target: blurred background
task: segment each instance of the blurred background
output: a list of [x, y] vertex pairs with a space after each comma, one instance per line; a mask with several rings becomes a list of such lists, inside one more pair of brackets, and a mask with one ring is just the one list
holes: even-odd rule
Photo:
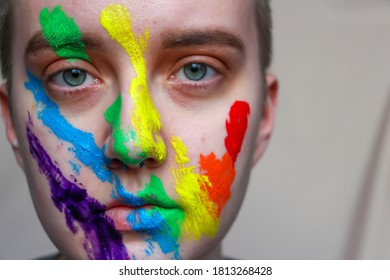
[[[237, 220], [224, 242], [225, 255], [242, 259], [390, 259], [390, 0], [271, 0], [273, 11], [274, 56], [271, 71], [278, 76], [280, 83], [279, 100], [275, 132], [265, 155], [253, 171], [245, 202]], [[0, 123], [0, 259], [30, 259], [57, 251], [41, 227], [33, 209], [24, 175], [17, 166], [5, 136], [3, 123]]]

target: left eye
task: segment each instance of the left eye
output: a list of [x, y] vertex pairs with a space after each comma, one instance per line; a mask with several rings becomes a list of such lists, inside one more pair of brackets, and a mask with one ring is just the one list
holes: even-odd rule
[[80, 86], [85, 84], [89, 84], [93, 83], [94, 79], [91, 75], [84, 70], [76, 68], [70, 68], [72, 69], [67, 69], [60, 72], [53, 76], [52, 80], [56, 85], [61, 86], [68, 86], [75, 87]]
[[206, 64], [202, 63], [190, 63], [185, 65], [177, 72], [176, 77], [177, 79], [184, 80], [198, 81], [213, 78], [218, 73], [214, 69]]

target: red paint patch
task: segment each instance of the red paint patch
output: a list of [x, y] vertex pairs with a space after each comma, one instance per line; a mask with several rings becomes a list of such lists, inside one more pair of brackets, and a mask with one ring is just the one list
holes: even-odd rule
[[202, 189], [208, 193], [210, 200], [214, 202], [217, 207], [218, 218], [231, 195], [230, 188], [234, 180], [236, 172], [234, 168], [234, 164], [241, 149], [241, 146], [246, 132], [248, 121], [248, 116], [250, 112], [249, 103], [241, 101], [236, 101], [232, 106], [229, 113], [229, 118], [226, 122], [227, 135], [225, 139], [225, 144], [227, 152], [223, 155], [222, 159], [217, 159], [214, 153], [212, 153], [207, 156], [201, 154], [200, 157], [199, 164], [200, 174], [205, 175], [208, 177], [210, 185], [202, 185]]
[[200, 161], [199, 159], [200, 168], [200, 173], [207, 176], [212, 186], [203, 185], [202, 188], [203, 190], [208, 192], [210, 200], [214, 202], [217, 207], [217, 216], [219, 217], [222, 210], [226, 203], [229, 199], [231, 195], [230, 187], [234, 180], [235, 176], [235, 172], [233, 164], [232, 159], [228, 153], [225, 153], [221, 160], [216, 158], [215, 154], [211, 152], [208, 156], [200, 155]]
[[232, 158], [234, 164], [240, 151], [242, 143], [244, 138], [248, 123], [248, 116], [250, 112], [249, 103], [241, 101], [236, 101], [232, 106], [229, 113], [229, 117], [230, 121], [228, 119], [226, 122], [227, 137], [225, 139], [225, 144], [227, 151]]

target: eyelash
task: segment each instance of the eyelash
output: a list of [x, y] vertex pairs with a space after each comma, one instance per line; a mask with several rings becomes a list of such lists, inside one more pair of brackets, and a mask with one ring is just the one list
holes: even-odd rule
[[[222, 63], [214, 63], [217, 64], [221, 64], [216, 67], [210, 65], [210, 64], [203, 61], [203, 59], [194, 59], [188, 58], [182, 63], [180, 63], [180, 68], [173, 73], [169, 78], [169, 80], [174, 89], [178, 90], [181, 92], [192, 94], [210, 94], [210, 92], [217, 89], [223, 81], [224, 77], [223, 73], [220, 69], [224, 69]], [[203, 78], [197, 81], [187, 80], [182, 79], [178, 78], [178, 74], [184, 71], [184, 67], [192, 64], [200, 64], [205, 66], [210, 69], [214, 72], [213, 77], [205, 80]]]
[[[91, 73], [91, 71], [85, 67], [78, 65], [65, 65], [58, 70], [51, 74], [49, 74], [45, 80], [45, 84], [48, 91], [57, 97], [67, 96], [68, 97], [76, 96], [86, 92], [86, 91], [93, 90], [99, 83], [99, 78], [96, 78], [96, 75]], [[71, 70], [75, 69], [83, 71], [92, 81], [89, 82], [85, 85], [72, 86], [70, 85], [59, 85], [54, 82], [54, 78], [60, 77], [60, 75], [64, 75], [64, 71]], [[86, 79], [82, 82], [85, 83]]]
[[[225, 64], [218, 60], [213, 58], [192, 56], [181, 60], [176, 63], [177, 67], [173, 66], [173, 73], [169, 76], [168, 81], [171, 85], [173, 90], [175, 90], [179, 93], [194, 95], [209, 95], [218, 89], [224, 80], [225, 76], [224, 74], [227, 68]], [[48, 91], [56, 98], [60, 99], [66, 97], [70, 98], [83, 95], [88, 92], [93, 92], [98, 87], [101, 82], [96, 70], [94, 71], [93, 67], [82, 61], [76, 64], [71, 64], [67, 61], [64, 61], [51, 67], [49, 66], [47, 70], [50, 71], [50, 68], [55, 68], [51, 71], [55, 73], [53, 73], [44, 78], [44, 82]], [[85, 80], [82, 85], [76, 86], [59, 85], [54, 82], [54, 79], [60, 75], [64, 75], [64, 72], [73, 69], [78, 69], [85, 72], [92, 80], [84, 86]], [[199, 64], [205, 66], [208, 73], [206, 76], [198, 80], [183, 79], [184, 75], [184, 67], [192, 64]], [[210, 71], [212, 77], [208, 77]]]

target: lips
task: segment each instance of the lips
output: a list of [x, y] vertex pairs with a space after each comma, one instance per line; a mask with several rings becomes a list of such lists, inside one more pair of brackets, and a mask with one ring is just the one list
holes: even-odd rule
[[[105, 213], [114, 223], [115, 228], [119, 231], [128, 232], [143, 232], [143, 231], [151, 233], [162, 229], [166, 224], [175, 223], [178, 215], [183, 211], [178, 205], [171, 202], [161, 201], [154, 196], [145, 199], [143, 205], [129, 205], [118, 202], [114, 202], [106, 208]], [[152, 201], [154, 203], [147, 203]]]
[[114, 223], [115, 228], [120, 231], [131, 231], [130, 225], [127, 221], [127, 217], [130, 213], [130, 212], [135, 210], [134, 208], [127, 206], [118, 206], [107, 209], [105, 213]]

